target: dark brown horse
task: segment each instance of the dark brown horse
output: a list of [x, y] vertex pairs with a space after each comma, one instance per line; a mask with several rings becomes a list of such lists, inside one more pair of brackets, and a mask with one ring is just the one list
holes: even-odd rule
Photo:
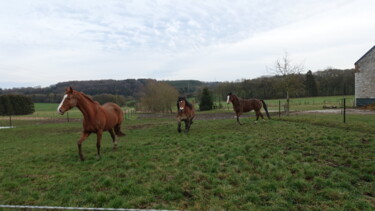
[[115, 150], [117, 146], [116, 136], [124, 136], [125, 134], [121, 132], [121, 124], [123, 120], [123, 112], [120, 107], [116, 104], [112, 103], [107, 103], [101, 106], [98, 102], [94, 101], [86, 95], [81, 92], [75, 91], [71, 87], [67, 88], [64, 96], [60, 104], [56, 110], [62, 115], [67, 111], [73, 108], [73, 107], [77, 107], [82, 113], [84, 117], [83, 122], [83, 129], [81, 137], [77, 142], [80, 159], [83, 161], [84, 157], [82, 153], [81, 145], [84, 140], [92, 133], [97, 133], [97, 151], [98, 159], [100, 159], [100, 150], [101, 142], [103, 131], [108, 131], [112, 138]]
[[229, 93], [227, 97], [227, 101], [228, 105], [231, 102], [237, 118], [237, 122], [241, 125], [239, 118], [242, 113], [247, 112], [254, 110], [256, 114], [256, 122], [259, 118], [260, 115], [262, 119], [264, 119], [262, 114], [260, 111], [263, 104], [264, 109], [266, 112], [268, 119], [272, 119], [271, 118], [268, 111], [266, 103], [262, 100], [256, 99], [242, 99], [231, 93]]
[[185, 97], [179, 97], [177, 103], [177, 107], [178, 111], [177, 115], [178, 127], [178, 131], [180, 134], [181, 130], [181, 121], [184, 121], [185, 123], [185, 133], [187, 133], [189, 131], [190, 127], [193, 122], [193, 118], [195, 117], [195, 113], [194, 106], [190, 103], [187, 101]]

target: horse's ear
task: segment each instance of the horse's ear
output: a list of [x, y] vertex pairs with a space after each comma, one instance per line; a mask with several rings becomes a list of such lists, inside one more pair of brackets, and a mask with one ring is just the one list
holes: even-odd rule
[[70, 87], [66, 88], [66, 94], [72, 94], [73, 93], [73, 89], [70, 85]]
[[228, 94], [229, 96], [233, 94], [231, 93], [230, 91]]

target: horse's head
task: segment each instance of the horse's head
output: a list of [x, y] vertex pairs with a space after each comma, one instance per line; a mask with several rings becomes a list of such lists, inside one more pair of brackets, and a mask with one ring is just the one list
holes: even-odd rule
[[234, 94], [233, 96], [231, 92], [229, 94], [228, 92], [227, 99], [227, 104], [230, 104], [228, 103], [233, 102], [234, 98]]
[[179, 97], [177, 103], [178, 112], [180, 113], [184, 111], [182, 110], [184, 110], [186, 105], [186, 101], [185, 97]]
[[62, 115], [67, 111], [71, 109], [77, 105], [77, 96], [73, 93], [75, 92], [72, 87], [68, 87], [70, 88], [66, 88], [65, 94], [60, 104], [57, 109], [58, 113], [59, 113]]

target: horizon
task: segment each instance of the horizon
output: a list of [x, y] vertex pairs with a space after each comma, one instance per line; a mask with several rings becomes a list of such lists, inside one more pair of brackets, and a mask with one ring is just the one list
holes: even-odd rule
[[69, 1], [62, 3], [56, 0], [33, 0], [26, 3], [22, 0], [0, 1], [0, 88], [5, 89], [21, 87], [47, 87], [62, 81], [103, 80], [118, 80], [148, 78], [159, 80], [196, 80], [208, 82], [233, 81], [244, 79], [252, 79], [273, 74], [268, 69], [287, 52], [292, 64], [303, 64], [305, 73], [309, 70], [316, 72], [329, 68], [340, 69], [352, 69], [356, 61], [374, 46], [375, 28], [375, 12], [375, 1], [367, 0], [352, 1], [348, 0], [326, 1], [307, 0], [302, 2], [297, 0], [280, 0], [269, 3], [259, 0], [249, 1], [243, 0], [233, 1], [225, 0], [218, 2], [213, 0], [203, 1], [179, 1], [163, 0], [158, 2], [147, 0], [128, 2], [113, 0], [104, 1], [97, 0]]
[[[174, 81], [172, 82], [179, 81], [197, 81], [203, 83], [233, 83], [240, 82], [246, 80], [255, 80], [261, 78], [274, 77], [279, 75], [265, 75], [254, 78], [248, 78], [237, 79], [230, 81], [206, 81], [194, 79], [190, 79], [172, 80], [166, 80], [162, 79], [160, 80], [152, 78], [136, 78], [116, 79], [105, 79], [85, 80], [80, 80], [62, 81], [46, 86], [36, 85], [38, 86], [29, 86], [5, 88], [0, 88], [0, 89], [5, 90], [7, 90], [27, 88], [37, 89], [42, 88], [47, 88], [61, 83], [76, 82], [80, 82], [101, 81], [116, 81], [137, 80], [155, 80], [159, 82], [167, 82]], [[354, 68], [348, 69], [344, 69], [328, 68], [324, 70], [312, 71], [313, 74], [319, 72], [329, 70], [338, 70], [342, 71], [349, 70], [354, 70]], [[299, 74], [306, 74], [309, 70], [303, 73], [296, 73]]]

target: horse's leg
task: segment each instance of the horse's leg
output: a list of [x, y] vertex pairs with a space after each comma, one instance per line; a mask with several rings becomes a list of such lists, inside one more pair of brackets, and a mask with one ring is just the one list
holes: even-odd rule
[[100, 153], [101, 141], [103, 132], [102, 130], [98, 130], [97, 133], [97, 158], [99, 161], [100, 157]]
[[187, 119], [185, 121], [185, 133], [187, 133], [189, 131], [190, 127], [190, 121], [191, 120]]
[[81, 146], [83, 141], [91, 134], [88, 132], [83, 132], [80, 139], [77, 142], [78, 150], [81, 161], [84, 161], [84, 157], [83, 155]]
[[239, 116], [238, 114], [237, 116], [237, 120], [238, 124], [242, 125], [242, 123], [240, 123]]
[[260, 116], [264, 121], [264, 118], [261, 112], [259, 111], [261, 110], [257, 110], [256, 113], [257, 118], [256, 119], [256, 123], [259, 119]]
[[256, 124], [258, 120], [260, 115], [259, 116], [259, 111], [255, 111], [256, 115], [256, 122], [255, 122]]
[[115, 134], [113, 129], [110, 129], [109, 132], [113, 141], [113, 150], [116, 150], [117, 148], [117, 142]]
[[177, 129], [180, 134], [181, 132], [181, 119], [178, 119], [178, 128]]

